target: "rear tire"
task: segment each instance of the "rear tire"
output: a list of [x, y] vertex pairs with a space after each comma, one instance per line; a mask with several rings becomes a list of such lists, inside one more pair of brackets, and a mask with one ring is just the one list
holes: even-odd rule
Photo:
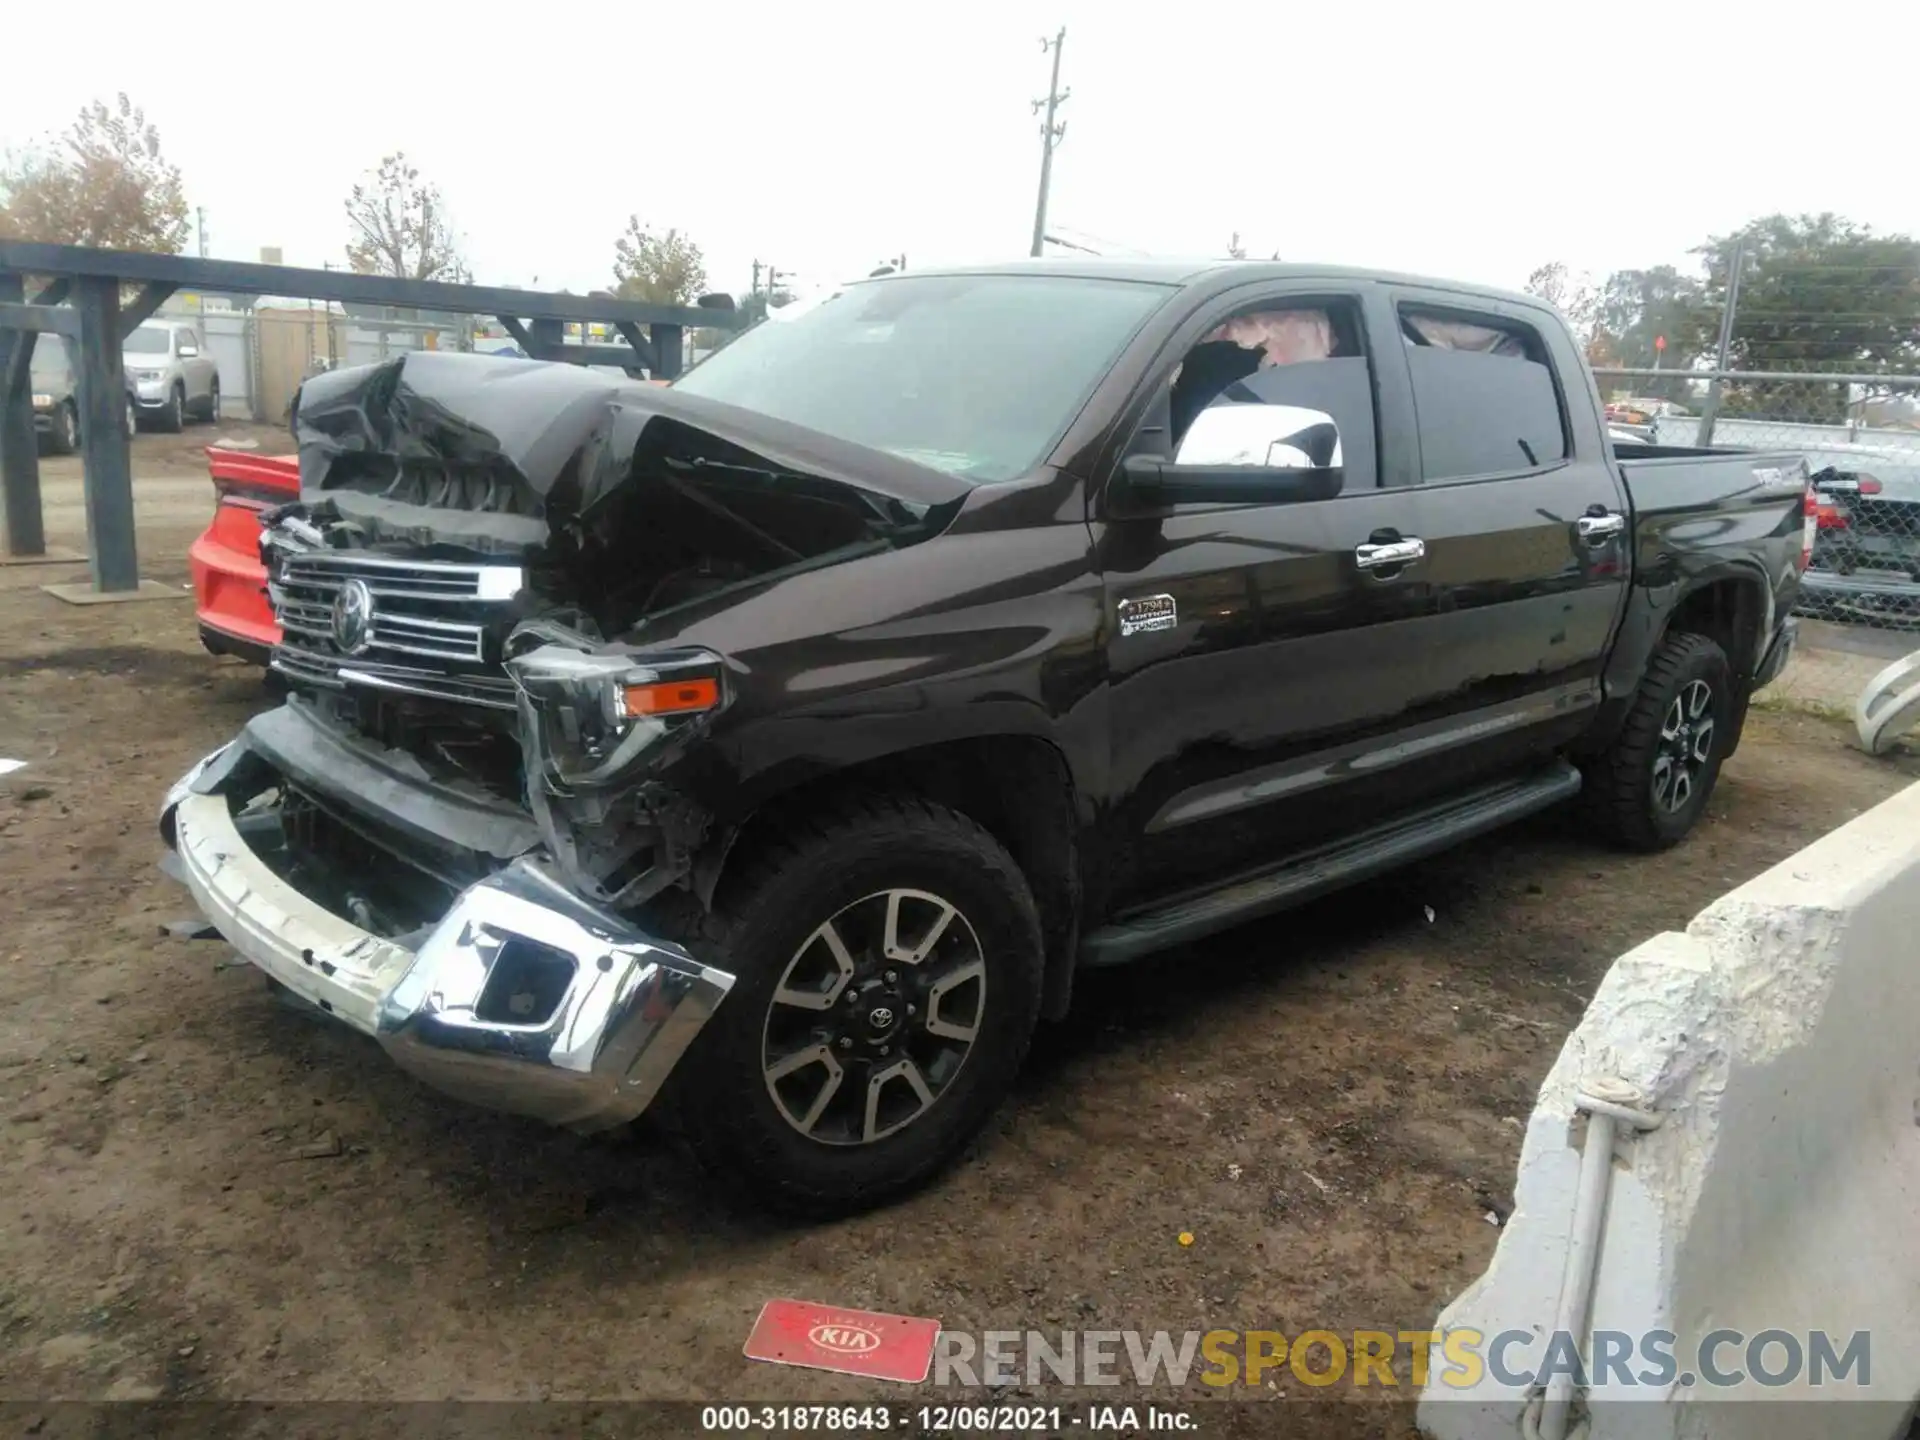
[[976, 1135], [1010, 1090], [1038, 1019], [1043, 964], [1041, 931], [1035, 903], [1021, 870], [996, 840], [965, 816], [913, 796], [882, 796], [854, 801], [788, 829], [738, 861], [694, 944], [702, 959], [735, 975], [735, 985], [672, 1078], [677, 1125], [705, 1167], [739, 1183], [756, 1204], [815, 1218], [856, 1213], [901, 1195], [933, 1177]]
[[1654, 852], [1670, 848], [1687, 834], [1705, 811], [1732, 735], [1735, 710], [1731, 664], [1718, 644], [1705, 636], [1684, 633], [1669, 636], [1652, 657], [1628, 716], [1610, 748], [1587, 765], [1582, 797], [1594, 826], [1607, 838], [1637, 851]]

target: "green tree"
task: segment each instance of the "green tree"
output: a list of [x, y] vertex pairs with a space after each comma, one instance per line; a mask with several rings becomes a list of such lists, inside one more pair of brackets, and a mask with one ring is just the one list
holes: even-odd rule
[[[1769, 215], [1755, 220], [1730, 235], [1714, 237], [1697, 250], [1708, 271], [1702, 299], [1716, 324], [1725, 302], [1736, 242], [1744, 252], [1728, 359], [1731, 369], [1750, 371], [1856, 373], [1911, 373], [1920, 366], [1920, 243], [1903, 234], [1880, 235], [1829, 212], [1817, 215]], [[1722, 412], [1835, 422], [1844, 422], [1855, 393], [1849, 385], [1792, 381], [1748, 383], [1724, 396]], [[1884, 393], [1892, 387], [1862, 387], [1870, 394]]]
[[616, 294], [622, 298], [661, 305], [690, 306], [708, 286], [703, 254], [698, 244], [674, 228], [659, 235], [633, 215], [615, 245]]
[[8, 158], [0, 168], [0, 235], [38, 242], [75, 244], [160, 253], [178, 253], [186, 241], [188, 208], [179, 170], [162, 156], [158, 131], [123, 92], [112, 106], [98, 101], [84, 108], [66, 132], [45, 145]]
[[738, 307], [745, 318], [745, 329], [764, 320], [769, 309], [777, 309], [789, 303], [794, 296], [782, 287], [772, 292], [757, 291], [747, 295]]
[[[1589, 355], [1603, 354], [1609, 363], [1626, 369], [1674, 369], [1673, 380], [1636, 378], [1628, 386], [1635, 393], [1685, 402], [1692, 388], [1683, 375], [1707, 349], [1711, 315], [1706, 306], [1700, 280], [1669, 265], [1644, 269], [1615, 271], [1608, 275], [1593, 300]], [[1603, 375], [1602, 390], [1618, 388]], [[1664, 336], [1664, 351], [1655, 343]]]

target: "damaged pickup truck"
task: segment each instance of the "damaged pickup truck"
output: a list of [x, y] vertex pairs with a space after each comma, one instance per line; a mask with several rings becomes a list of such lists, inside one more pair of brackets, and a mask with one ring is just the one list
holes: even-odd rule
[[311, 378], [296, 399], [301, 498], [270, 513], [262, 543], [289, 698], [197, 765], [167, 795], [160, 826], [199, 905], [224, 938], [294, 996], [379, 1041], [398, 1063], [456, 1096], [591, 1132], [624, 1124], [658, 1101], [704, 1160], [773, 1204], [818, 1215], [873, 1204], [919, 1184], [961, 1149], [1008, 1093], [1038, 1019], [1065, 1016], [1077, 972], [1165, 952], [1578, 795], [1602, 833], [1643, 850], [1673, 845], [1698, 821], [1756, 690], [1784, 664], [1809, 536], [1805, 465], [1795, 457], [1610, 444], [1594, 384], [1562, 319], [1528, 297], [1340, 269], [1040, 263], [866, 280], [759, 325], [665, 390], [547, 363], [429, 353]]

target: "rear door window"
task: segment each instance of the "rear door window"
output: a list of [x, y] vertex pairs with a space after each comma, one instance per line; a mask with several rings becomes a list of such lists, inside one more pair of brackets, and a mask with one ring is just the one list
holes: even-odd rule
[[1553, 467], [1568, 458], [1569, 445], [1561, 394], [1539, 333], [1519, 322], [1461, 312], [1403, 306], [1399, 313], [1415, 404], [1424, 479], [1430, 482], [1510, 476]]

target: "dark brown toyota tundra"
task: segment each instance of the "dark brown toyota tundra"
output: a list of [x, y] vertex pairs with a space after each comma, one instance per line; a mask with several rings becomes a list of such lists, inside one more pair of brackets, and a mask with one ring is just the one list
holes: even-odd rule
[[1780, 670], [1812, 529], [1799, 457], [1613, 444], [1583, 358], [1561, 317], [1530, 298], [1415, 278], [1302, 266], [1038, 263], [880, 277], [775, 314], [665, 390], [556, 364], [428, 353], [309, 379], [296, 402], [302, 498], [272, 514], [264, 542], [288, 699], [186, 775], [166, 799], [161, 829], [206, 917], [284, 990], [370, 1036], [426, 1081], [478, 1102], [590, 1131], [629, 1122], [657, 1100], [703, 1158], [779, 1206], [820, 1214], [872, 1204], [921, 1183], [959, 1150], [1007, 1094], [1038, 1020], [1066, 1016], [1077, 975], [1190, 943], [1564, 800], [1584, 804], [1601, 836], [1645, 850], [1674, 844], [1700, 817], [1756, 690]]

